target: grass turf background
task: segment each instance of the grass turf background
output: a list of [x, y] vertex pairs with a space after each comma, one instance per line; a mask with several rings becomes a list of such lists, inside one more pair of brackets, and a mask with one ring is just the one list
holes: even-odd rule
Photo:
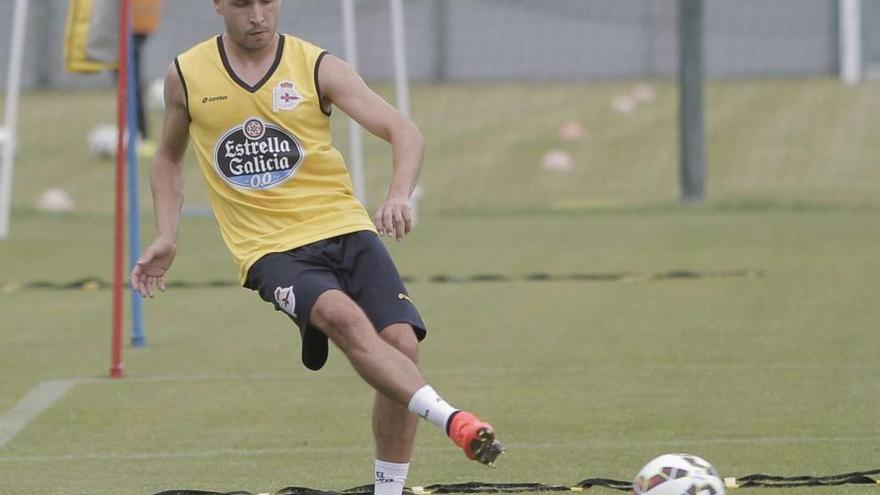
[[[820, 212], [754, 213], [680, 210], [657, 213], [608, 212], [538, 217], [429, 217], [411, 239], [392, 248], [403, 272], [423, 280], [434, 274], [607, 272], [658, 273], [679, 269], [714, 271], [743, 268], [764, 272], [760, 277], [590, 282], [413, 283], [410, 288], [432, 331], [421, 352], [426, 377], [454, 403], [476, 410], [494, 422], [510, 451], [495, 471], [465, 461], [449, 442], [427, 425], [422, 427], [409, 484], [476, 480], [573, 483], [591, 475], [627, 479], [648, 459], [663, 452], [688, 450], [711, 459], [724, 474], [828, 474], [875, 467], [878, 459], [878, 347], [875, 279], [880, 243], [875, 214]], [[174, 289], [147, 303], [148, 349], [126, 351], [127, 380], [105, 381], [109, 353], [109, 291], [24, 289], [2, 295], [5, 328], [0, 336], [3, 367], [1, 409], [8, 409], [41, 379], [96, 377], [77, 386], [0, 451], [0, 477], [12, 493], [152, 493], [172, 487], [267, 491], [294, 484], [336, 490], [367, 482], [370, 469], [369, 392], [335, 351], [326, 370], [316, 374], [299, 367], [297, 335], [284, 318], [243, 288]], [[106, 270], [106, 261], [93, 256], [110, 238], [78, 241], [64, 232], [100, 231], [106, 219], [87, 216], [61, 219], [32, 215], [15, 245], [19, 255], [3, 251], [8, 280], [26, 280], [42, 247], [64, 244], [63, 253], [42, 257], [41, 270], [60, 280], [75, 280]], [[188, 219], [182, 227], [181, 252], [171, 279], [207, 280], [233, 272], [209, 219]], [[815, 489], [809, 493], [860, 493], [865, 487]]]

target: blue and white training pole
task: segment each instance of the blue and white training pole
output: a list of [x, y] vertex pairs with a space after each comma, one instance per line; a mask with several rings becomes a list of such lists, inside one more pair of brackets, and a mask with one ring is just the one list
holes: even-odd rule
[[[128, 107], [127, 124], [128, 132], [127, 163], [129, 226], [128, 233], [130, 268], [129, 273], [133, 270], [140, 253], [140, 233], [138, 187], [138, 154], [137, 150], [138, 130], [138, 112], [146, 110], [138, 107], [137, 91], [139, 82], [136, 74], [135, 61], [135, 48], [132, 30], [129, 28], [127, 57], [128, 91]], [[143, 301], [141, 296], [135, 291], [131, 289], [132, 327], [131, 346], [136, 347], [146, 347], [143, 316]]]

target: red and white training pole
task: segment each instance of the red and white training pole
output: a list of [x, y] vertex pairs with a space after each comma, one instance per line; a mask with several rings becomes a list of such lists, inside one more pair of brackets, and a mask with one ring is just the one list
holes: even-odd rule
[[116, 158], [115, 225], [114, 272], [112, 318], [112, 350], [110, 374], [111, 378], [121, 378], [123, 374], [122, 352], [123, 330], [123, 287], [124, 279], [123, 268], [124, 264], [125, 214], [124, 200], [125, 196], [126, 154], [126, 140], [128, 89], [128, 66], [129, 16], [129, 0], [119, 0], [119, 43], [117, 76], [117, 126], [118, 132]]

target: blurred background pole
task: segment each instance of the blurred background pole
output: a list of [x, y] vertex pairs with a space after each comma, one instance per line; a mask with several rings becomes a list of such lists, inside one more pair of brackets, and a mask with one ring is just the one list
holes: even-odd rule
[[699, 204], [705, 200], [706, 160], [704, 118], [704, 65], [703, 34], [704, 0], [679, 0], [679, 67], [680, 113], [681, 201], [686, 204]]
[[[354, 191], [359, 200], [365, 205], [367, 200], [365, 178], [362, 129], [353, 119], [349, 119], [349, 143], [350, 147], [348, 161], [351, 172]], [[342, 0], [342, 8], [345, 54], [347, 62], [356, 70], [358, 69], [357, 36], [356, 31], [356, 13], [354, 0]]]
[[31, 38], [33, 45], [32, 55], [29, 59], [29, 63], [33, 64], [34, 77], [33, 82], [33, 88], [42, 90], [49, 89], [50, 85], [57, 70], [57, 66], [54, 57], [57, 49], [56, 42], [53, 36], [53, 19], [58, 15], [65, 15], [57, 11], [64, 8], [62, 4], [44, 1], [31, 1], [31, 22], [36, 36]]
[[[140, 236], [138, 178], [138, 144], [139, 134], [138, 120], [139, 112], [146, 111], [138, 106], [138, 86], [141, 82], [137, 76], [135, 49], [133, 35], [133, 31], [129, 24], [127, 59], [128, 99], [127, 126], [128, 130], [127, 167], [128, 195], [128, 210], [129, 274], [133, 269], [140, 254]], [[133, 347], [142, 347], [146, 345], [143, 318], [143, 299], [135, 290], [130, 290], [131, 300], [132, 333], [130, 342]]]
[[11, 57], [7, 71], [6, 101], [4, 123], [4, 127], [0, 129], [0, 145], [2, 145], [2, 158], [0, 158], [0, 211], [0, 239], [4, 239], [8, 236], [11, 212], [11, 199], [14, 161], [17, 141], [18, 102], [19, 98], [28, 5], [26, 0], [16, 0], [11, 37]]
[[841, 79], [848, 85], [856, 85], [861, 81], [862, 75], [862, 4], [861, 0], [840, 0], [839, 5], [840, 29], [840, 59]]
[[448, 65], [449, 57], [449, 37], [451, 9], [449, 4], [449, 0], [434, 0], [431, 4], [431, 16], [434, 20], [434, 36], [433, 40], [434, 46], [434, 59], [432, 79], [437, 82], [444, 82], [448, 80], [449, 74], [449, 69]]
[[393, 41], [394, 69], [396, 94], [398, 110], [404, 115], [410, 117], [410, 98], [407, 61], [405, 31], [405, 22], [404, 9], [402, 0], [390, 0], [390, 5]]
[[[399, 111], [406, 117], [411, 117], [411, 104], [407, 60], [404, 6], [402, 0], [389, 0], [390, 6], [393, 38], [394, 70], [397, 105]], [[412, 219], [413, 225], [418, 224], [418, 207], [422, 194], [421, 186], [417, 185], [411, 197]]]

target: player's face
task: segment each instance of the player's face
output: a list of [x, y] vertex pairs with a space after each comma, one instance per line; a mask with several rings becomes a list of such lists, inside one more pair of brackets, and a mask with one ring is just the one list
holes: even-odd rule
[[274, 41], [277, 31], [278, 11], [281, 0], [213, 0], [217, 12], [224, 17], [227, 33], [230, 39], [243, 49], [254, 51], [258, 51], [265, 48]]

